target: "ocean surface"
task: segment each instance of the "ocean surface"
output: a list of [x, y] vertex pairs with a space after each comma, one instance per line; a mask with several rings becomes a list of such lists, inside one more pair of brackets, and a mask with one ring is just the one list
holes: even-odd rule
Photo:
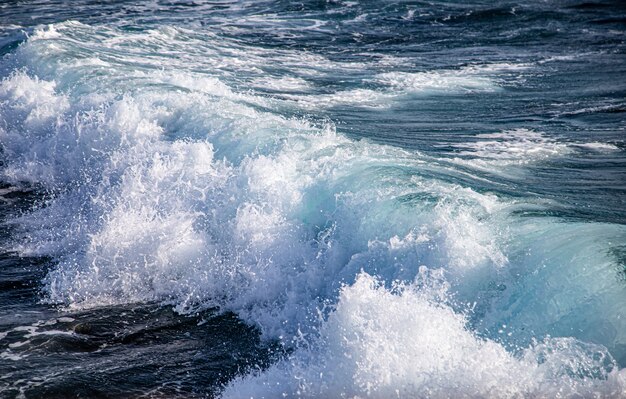
[[0, 0], [0, 398], [626, 398], [626, 2], [604, 0], [496, 1], [188, 1]]

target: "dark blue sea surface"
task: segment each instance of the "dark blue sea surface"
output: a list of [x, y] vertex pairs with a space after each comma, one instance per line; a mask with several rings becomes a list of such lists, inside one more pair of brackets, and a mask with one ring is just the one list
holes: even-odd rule
[[192, 1], [4, 1], [0, 5], [0, 398], [70, 397], [379, 398], [455, 397], [480, 398], [626, 397], [626, 5], [617, 1]]

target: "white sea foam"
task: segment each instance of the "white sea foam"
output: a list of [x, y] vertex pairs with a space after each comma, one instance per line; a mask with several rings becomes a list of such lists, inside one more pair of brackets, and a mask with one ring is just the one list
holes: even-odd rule
[[591, 142], [587, 143], [576, 143], [572, 144], [573, 146], [594, 151], [603, 152], [608, 152], [619, 151], [619, 147], [613, 144], [608, 143], [596, 142]]
[[472, 65], [457, 69], [442, 70], [412, 73], [406, 72], [389, 72], [380, 74], [375, 77], [375, 81], [381, 84], [390, 86], [397, 90], [415, 93], [445, 93], [492, 92], [500, 90], [499, 75], [508, 72], [525, 70], [529, 68], [529, 64], [519, 64], [493, 63], [495, 64]]
[[498, 173], [503, 171], [503, 167], [518, 166], [534, 163], [565, 155], [572, 152], [572, 148], [567, 144], [546, 136], [542, 133], [526, 129], [515, 129], [494, 133], [479, 134], [475, 136], [476, 141], [454, 144], [460, 150], [456, 153], [460, 156], [455, 161], [464, 165], [487, 170]]
[[384, 108], [388, 107], [390, 103], [396, 96], [393, 94], [370, 89], [360, 88], [358, 89], [348, 90], [331, 93], [312, 96], [311, 95], [301, 96], [283, 96], [288, 99], [293, 100], [299, 105], [309, 109], [315, 109], [320, 107], [347, 106], [345, 105], [376, 108]]
[[232, 381], [223, 393], [224, 398], [239, 397], [262, 398], [288, 397], [295, 398], [336, 397], [356, 398], [431, 397], [435, 398], [530, 397], [604, 397], [622, 398], [626, 387], [626, 370], [619, 370], [606, 348], [566, 338], [546, 339], [513, 356], [495, 341], [478, 338], [467, 329], [464, 317], [439, 302], [446, 289], [438, 281], [437, 274], [423, 268], [414, 285], [397, 287], [391, 292], [368, 274], [361, 274], [352, 286], [343, 288], [335, 310], [322, 325], [315, 345], [300, 349], [266, 371]]
[[262, 77], [254, 80], [252, 83], [255, 86], [264, 89], [269, 89], [281, 91], [301, 91], [306, 90], [311, 88], [311, 85], [305, 80], [301, 78], [295, 77], [284, 77], [278, 78]]
[[454, 145], [459, 151], [455, 154], [459, 156], [453, 160], [456, 163], [493, 173], [513, 175], [516, 171], [512, 167], [518, 167], [568, 155], [579, 153], [583, 150], [598, 152], [612, 152], [621, 150], [618, 146], [610, 143], [593, 142], [585, 143], [574, 143], [561, 141], [551, 138], [540, 132], [526, 129], [515, 129], [494, 133], [479, 134], [475, 136], [475, 141], [456, 144]]
[[[446, 161], [415, 152], [349, 139], [336, 133], [333, 124], [320, 125], [258, 109], [260, 104], [270, 109], [275, 103], [253, 93], [238, 93], [232, 71], [258, 73], [260, 54], [235, 46], [231, 50], [214, 38], [179, 29], [161, 29], [155, 32], [128, 33], [67, 22], [35, 34], [10, 60], [22, 69], [0, 82], [0, 111], [7, 122], [0, 126], [3, 162], [2, 179], [13, 183], [32, 182], [49, 191], [51, 199], [44, 207], [13, 221], [20, 227], [20, 253], [53, 256], [57, 265], [46, 277], [47, 300], [75, 308], [141, 301], [161, 301], [184, 313], [219, 305], [260, 328], [264, 338], [281, 340], [294, 353], [265, 372], [233, 382], [225, 396], [366, 396], [515, 396], [592, 395], [619, 396], [624, 388], [624, 372], [616, 370], [605, 349], [566, 338], [542, 341], [548, 333], [585, 335], [570, 328], [575, 322], [603, 324], [602, 332], [592, 338], [623, 355], [623, 309], [600, 305], [601, 300], [618, 303], [623, 287], [608, 273], [583, 274], [591, 257], [604, 268], [612, 265], [607, 249], [609, 240], [624, 233], [619, 227], [601, 224], [603, 243], [585, 242], [585, 229], [529, 217], [524, 225], [514, 211], [529, 205], [479, 192], [441, 178], [455, 173]], [[521, 164], [566, 152], [568, 147], [537, 132], [519, 130], [479, 136], [477, 142], [459, 147], [463, 157]], [[506, 345], [478, 335], [487, 335], [513, 313], [526, 323], [512, 330], [527, 349], [517, 354]], [[577, 250], [571, 260], [550, 245], [550, 237], [568, 237]], [[324, 74], [324, 59], [313, 56], [292, 61]], [[464, 310], [473, 302], [481, 332], [470, 329]], [[79, 53], [106, 61], [104, 65], [73, 63]], [[172, 62], [169, 52], [189, 44], [189, 53]], [[554, 255], [546, 273], [536, 253]], [[587, 298], [583, 285], [604, 293], [602, 298]], [[526, 299], [528, 287], [549, 292]], [[594, 321], [568, 318], [570, 310]], [[559, 306], [551, 307], [550, 298], [560, 298]], [[541, 343], [526, 343], [537, 335]], [[152, 45], [164, 51], [155, 55]]]
[[384, 73], [377, 76], [377, 82], [386, 85], [391, 86], [397, 90], [401, 90], [407, 92], [420, 92], [424, 93], [451, 92], [455, 93], [470, 92], [484, 92], [497, 91], [499, 87], [490, 76], [473, 76], [473, 74], [467, 74], [464, 70], [454, 71], [428, 72], [418, 73], [394, 72]]
[[12, 352], [11, 350], [6, 350], [2, 352], [0, 352], [0, 358], [2, 359], [14, 361], [18, 361], [23, 359], [27, 356], [17, 354]]
[[389, 107], [396, 101], [408, 95], [434, 95], [494, 92], [501, 90], [502, 84], [499, 75], [529, 68], [527, 64], [486, 64], [488, 65], [469, 66], [462, 68], [423, 72], [386, 72], [377, 74], [373, 79], [368, 80], [369, 86], [376, 85], [373, 89], [364, 87], [325, 94], [313, 95], [299, 95], [285, 96], [285, 98], [297, 101], [297, 103], [308, 108], [323, 107], [329, 107], [341, 105], [381, 108]]

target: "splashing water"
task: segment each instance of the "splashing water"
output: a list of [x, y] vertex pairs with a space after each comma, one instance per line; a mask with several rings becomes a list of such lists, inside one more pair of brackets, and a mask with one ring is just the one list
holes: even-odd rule
[[[222, 397], [623, 397], [626, 390], [626, 318], [624, 314], [623, 244], [626, 237], [623, 179], [626, 161], [614, 113], [606, 113], [606, 137], [575, 135], [572, 126], [590, 123], [569, 107], [589, 108], [585, 98], [565, 99], [556, 104], [549, 93], [559, 82], [542, 83], [548, 70], [571, 74], [582, 60], [503, 54], [476, 59], [447, 55], [457, 63], [426, 64], [412, 47], [404, 53], [388, 51], [394, 39], [359, 37], [368, 23], [376, 24], [401, 12], [401, 25], [419, 17], [434, 25], [464, 23], [475, 28], [486, 19], [510, 18], [506, 7], [480, 16], [452, 6], [434, 6], [425, 13], [396, 4], [375, 12], [362, 5], [340, 2], [332, 7], [295, 20], [289, 10], [260, 14], [253, 3], [229, 4], [221, 11], [199, 1], [199, 12], [181, 11], [182, 21], [166, 7], [150, 11], [161, 17], [128, 25], [123, 21], [153, 3], [120, 9], [120, 19], [99, 21], [80, 16], [31, 28], [18, 46], [11, 45], [1, 62], [0, 105], [1, 179], [10, 192], [32, 190], [43, 199], [25, 212], [2, 217], [9, 229], [2, 249], [25, 258], [46, 258], [50, 263], [41, 283], [43, 303], [73, 314], [154, 302], [192, 318], [216, 310], [234, 314], [261, 335], [260, 347], [277, 344], [279, 355], [267, 364], [221, 380]], [[22, 346], [42, 334], [76, 336], [86, 329], [43, 334], [42, 323], [8, 328], [0, 342], [23, 331]], [[507, 112], [538, 97], [542, 108], [536, 120]], [[13, 342], [0, 355], [17, 364], [32, 354]], [[445, 127], [419, 126], [424, 114], [436, 121], [443, 111], [451, 118]], [[319, 45], [328, 28], [339, 35], [333, 45]], [[524, 26], [539, 12], [530, 6], [521, 10]], [[350, 39], [364, 47], [340, 57]], [[533, 44], [526, 31], [505, 32]], [[7, 27], [3, 34], [10, 39], [17, 28]], [[597, 59], [580, 52], [586, 63]], [[260, 37], [249, 36], [252, 29], [260, 29]]]

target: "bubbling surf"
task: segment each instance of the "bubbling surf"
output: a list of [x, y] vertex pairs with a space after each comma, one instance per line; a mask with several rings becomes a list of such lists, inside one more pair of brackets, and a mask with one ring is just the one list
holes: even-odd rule
[[[238, 376], [223, 387], [222, 397], [614, 397], [625, 397], [626, 321], [623, 309], [624, 282], [616, 277], [619, 266], [614, 249], [626, 236], [623, 224], [571, 220], [551, 212], [557, 201], [526, 193], [507, 192], [507, 186], [529, 177], [533, 166], [575, 156], [592, 147], [619, 153], [618, 145], [558, 139], [535, 128], [518, 127], [477, 134], [471, 141], [451, 143], [452, 156], [360, 139], [340, 132], [333, 119], [312, 116], [316, 109], [346, 106], [393, 109], [399, 100], [466, 95], [498, 95], [520, 79], [507, 80], [507, 74], [530, 73], [535, 63], [491, 63], [421, 72], [382, 72], [389, 59], [365, 65], [335, 60], [303, 50], [270, 50], [214, 33], [167, 26], [137, 32], [71, 21], [34, 29], [24, 43], [2, 60], [2, 71], [9, 71], [0, 84], [2, 180], [18, 187], [31, 186], [48, 195], [46, 202], [10, 221], [17, 231], [5, 247], [24, 256], [49, 256], [55, 263], [43, 281], [44, 301], [72, 311], [135, 303], [159, 303], [187, 315], [216, 308], [231, 313], [258, 329], [264, 342], [278, 342], [285, 353], [269, 367]], [[362, 75], [351, 88], [317, 90], [315, 80], [354, 71]], [[269, 73], [259, 60], [272, 59], [285, 69]]]

